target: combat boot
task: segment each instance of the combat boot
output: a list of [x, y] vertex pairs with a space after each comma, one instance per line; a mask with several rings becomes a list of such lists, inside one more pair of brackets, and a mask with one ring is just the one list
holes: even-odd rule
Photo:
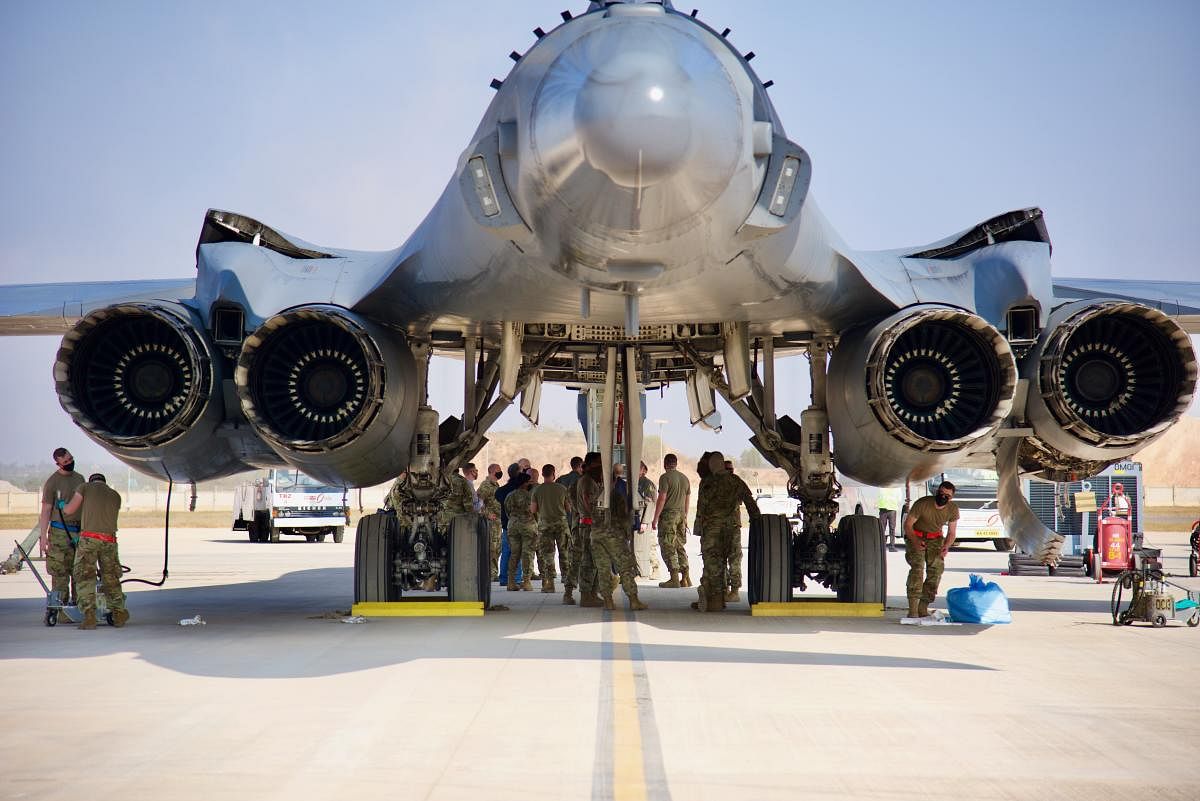
[[542, 593], [553, 593], [556, 591], [554, 578], [547, 576], [542, 579]]
[[97, 628], [97, 618], [94, 610], [90, 610], [84, 613], [84, 617], [78, 628], [81, 630], [93, 630]]
[[641, 602], [639, 598], [635, 595], [629, 599], [629, 608], [633, 611], [639, 611], [647, 609], [648, 607], [645, 603]]
[[567, 586], [564, 591], [562, 602], [565, 605], [574, 605], [576, 602], [573, 596], [573, 587]]
[[661, 588], [678, 588], [682, 586], [676, 573], [672, 572], [669, 579], [666, 581], [660, 582], [658, 586]]
[[111, 626], [118, 628], [123, 627], [129, 619], [129, 612], [125, 609], [119, 609], [111, 612]]
[[930, 602], [923, 599], [921, 599], [918, 605], [918, 616], [923, 618], [929, 616], [929, 606]]
[[615, 610], [615, 605], [611, 594], [607, 594], [603, 596], [602, 603], [604, 610]]
[[910, 598], [908, 601], [908, 611], [907, 618], [915, 618], [919, 617], [918, 599]]
[[707, 611], [708, 605], [708, 599], [702, 588], [698, 592], [698, 600], [691, 603], [690, 606], [693, 610], [703, 612]]
[[506, 588], [509, 591], [519, 591], [520, 587], [517, 586], [514, 579], [510, 578], [507, 583]]
[[692, 587], [693, 584], [690, 578], [690, 569], [686, 565], [682, 570], [682, 574], [680, 580], [680, 587]]
[[532, 591], [532, 581], [531, 577], [527, 574], [524, 579], [520, 587], [521, 590], [526, 591]]
[[579, 605], [582, 607], [599, 607], [603, 606], [603, 602], [596, 592], [586, 592], [581, 594]]
[[725, 593], [724, 600], [728, 603], [740, 601], [740, 594], [739, 590], [731, 588]]

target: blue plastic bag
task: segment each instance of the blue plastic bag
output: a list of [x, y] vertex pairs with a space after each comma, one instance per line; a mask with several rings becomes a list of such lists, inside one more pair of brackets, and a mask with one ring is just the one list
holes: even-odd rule
[[972, 573], [969, 578], [970, 582], [968, 587], [951, 589], [946, 593], [950, 618], [954, 623], [999, 624], [1011, 623], [1011, 615], [1008, 600], [1002, 589], [994, 582], [985, 582], [981, 576]]

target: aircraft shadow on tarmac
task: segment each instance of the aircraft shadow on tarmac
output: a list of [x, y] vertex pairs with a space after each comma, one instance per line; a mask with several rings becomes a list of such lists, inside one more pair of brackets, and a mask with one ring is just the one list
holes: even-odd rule
[[[613, 651], [597, 627], [593, 638], [581, 638], [577, 627], [612, 620], [612, 613], [561, 605], [557, 594], [494, 592], [493, 603], [509, 603], [511, 610], [492, 612], [481, 618], [398, 618], [370, 620], [367, 625], [351, 625], [321, 615], [352, 605], [343, 588], [351, 585], [351, 568], [338, 567], [296, 571], [272, 580], [194, 587], [130, 591], [131, 624], [118, 631], [102, 624], [95, 632], [81, 632], [66, 622], [50, 629], [42, 624], [43, 604], [40, 598], [0, 599], [0, 636], [5, 644], [0, 660], [81, 658], [133, 653], [151, 664], [190, 675], [237, 678], [297, 678], [335, 675], [428, 659], [606, 660]], [[783, 648], [755, 648], [646, 642], [654, 636], [642, 629], [641, 642], [634, 645], [638, 658], [647, 662], [762, 664], [822, 667], [882, 667], [951, 670], [992, 670], [985, 665], [903, 655], [857, 654], [799, 647], [798, 636], [831, 631], [874, 632], [893, 636], [975, 634], [984, 627], [900, 627], [895, 619], [833, 618], [755, 618], [746, 613], [744, 602], [721, 615], [700, 615], [687, 608], [693, 593], [646, 588], [645, 598], [653, 607], [635, 618], [653, 629], [708, 633], [708, 638], [758, 632]], [[199, 614], [207, 625], [180, 627], [180, 620]]]

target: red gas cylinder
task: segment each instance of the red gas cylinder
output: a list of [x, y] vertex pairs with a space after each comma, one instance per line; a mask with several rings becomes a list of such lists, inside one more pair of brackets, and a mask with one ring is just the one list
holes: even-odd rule
[[1101, 557], [1102, 570], [1124, 570], [1132, 568], [1132, 541], [1130, 521], [1124, 518], [1112, 517], [1105, 517], [1098, 520], [1097, 549]]

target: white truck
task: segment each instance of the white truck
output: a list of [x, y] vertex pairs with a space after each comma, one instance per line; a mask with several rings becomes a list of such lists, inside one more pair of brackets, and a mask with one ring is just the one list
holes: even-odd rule
[[294, 469], [270, 469], [267, 475], [241, 485], [235, 489], [232, 529], [247, 531], [251, 542], [278, 542], [281, 534], [304, 536], [308, 542], [322, 542], [331, 535], [335, 543], [342, 543], [349, 516], [346, 491], [342, 488], [323, 484]]

